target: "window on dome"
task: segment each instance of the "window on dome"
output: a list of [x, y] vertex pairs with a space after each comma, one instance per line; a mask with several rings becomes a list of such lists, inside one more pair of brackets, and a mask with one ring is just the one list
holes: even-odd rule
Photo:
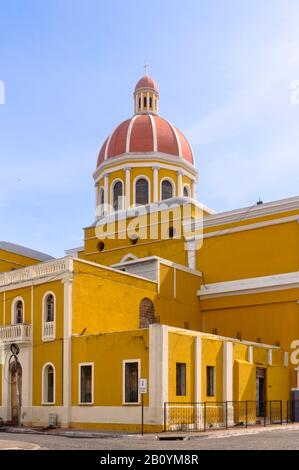
[[173, 187], [170, 181], [166, 180], [165, 179], [162, 183], [162, 200], [164, 200], [169, 199], [173, 197]]
[[138, 205], [144, 205], [149, 203], [149, 185], [148, 181], [144, 178], [140, 178], [136, 183], [135, 188], [135, 204]]
[[149, 100], [149, 105], [151, 109], [152, 107], [152, 97], [150, 97]]
[[100, 192], [99, 201], [100, 205], [103, 205], [104, 203], [104, 189], [102, 188], [100, 188]]
[[147, 99], [148, 98], [144, 97], [144, 108], [148, 107], [147, 106]]
[[121, 181], [118, 181], [114, 184], [113, 189], [113, 208], [114, 210], [118, 210], [122, 208], [122, 203], [123, 189], [123, 185]]
[[139, 105], [139, 109], [141, 109], [141, 100], [140, 96], [138, 101]]

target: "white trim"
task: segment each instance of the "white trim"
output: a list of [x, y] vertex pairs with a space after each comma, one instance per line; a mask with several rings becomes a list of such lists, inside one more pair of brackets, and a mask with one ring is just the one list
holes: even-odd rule
[[253, 346], [249, 345], [251, 346], [248, 346], [247, 353], [247, 360], [248, 362], [253, 364]]
[[[148, 184], [148, 204], [150, 204], [152, 199], [151, 188], [151, 181], [149, 177], [141, 174], [141, 175], [136, 176], [133, 181], [133, 206], [136, 206], [136, 182], [137, 184], [138, 180], [143, 179], [147, 180]], [[146, 203], [145, 205], [147, 205]]]
[[130, 149], [131, 135], [133, 126], [135, 121], [138, 116], [139, 115], [136, 115], [131, 118], [130, 123], [128, 127], [126, 139], [126, 153], [130, 153]]
[[154, 166], [152, 167], [153, 175], [153, 203], [157, 203], [159, 200], [159, 171], [160, 167], [158, 166]]
[[[95, 404], [94, 403], [94, 362], [84, 362], [78, 364], [78, 404], [81, 405], [86, 405], [86, 406]], [[91, 386], [91, 402], [82, 402], [81, 397], [81, 368], [85, 366], [91, 366], [91, 379], [92, 377]]]
[[[55, 405], [56, 403], [56, 370], [54, 364], [50, 362], [48, 362], [44, 364], [42, 368], [42, 391], [41, 404], [44, 405]], [[45, 401], [45, 370], [47, 366], [51, 366], [53, 369], [53, 401], [51, 402]]]
[[113, 134], [116, 129], [116, 127], [114, 130], [108, 138], [107, 141], [105, 149], [104, 157], [104, 161], [106, 161], [108, 157], [108, 151], [110, 142]]
[[131, 363], [137, 363], [138, 365], [138, 378], [137, 382], [138, 382], [140, 377], [141, 377], [141, 359], [124, 359], [122, 362], [122, 404], [125, 405], [139, 405], [141, 401], [140, 398], [141, 398], [139, 392], [139, 386], [138, 389], [138, 401], [136, 402], [126, 402], [125, 397], [125, 384], [126, 386], [125, 379], [125, 368], [126, 364]]
[[228, 281], [205, 285], [198, 291], [198, 295], [202, 298], [210, 298], [249, 294], [259, 292], [263, 292], [299, 288], [299, 271], [297, 272], [287, 273], [268, 276], [259, 277], [243, 279], [232, 281]]
[[202, 338], [200, 337], [195, 337], [194, 352], [194, 401], [199, 404], [202, 400]]
[[223, 401], [227, 401], [231, 402], [233, 399], [233, 344], [230, 342], [224, 342], [223, 345]]
[[157, 152], [157, 133], [156, 126], [154, 118], [150, 113], [149, 116], [151, 123], [152, 127], [153, 141], [153, 151], [156, 152]]
[[251, 207], [247, 207], [208, 216], [204, 222], [204, 227], [210, 227], [230, 223], [237, 222], [241, 219], [244, 220], [249, 219], [286, 212], [297, 210], [299, 210], [299, 196], [295, 197], [262, 204]]
[[[125, 191], [124, 193], [125, 184], [124, 182], [120, 177], [113, 179], [111, 183], [110, 184], [110, 204], [114, 211], [123, 210], [124, 208], [124, 203]], [[122, 185], [122, 189], [121, 200], [121, 207], [117, 208], [119, 209], [114, 209], [113, 205], [114, 201], [114, 197], [113, 193], [114, 191], [114, 187], [119, 181]]]
[[[71, 421], [72, 393], [72, 344], [71, 340], [72, 336], [72, 324], [73, 302], [73, 280], [71, 274], [67, 279], [63, 280], [64, 289], [63, 300], [64, 298], [63, 317], [63, 398], [63, 406], [65, 409], [65, 419], [64, 426], [68, 426]], [[73, 269], [73, 259], [72, 262], [72, 271]]]
[[23, 307], [23, 309], [22, 322], [18, 324], [24, 324], [25, 322], [25, 303], [23, 297], [19, 296], [18, 296], [13, 299], [11, 307], [11, 323], [12, 325], [16, 325], [16, 312], [15, 307], [16, 309], [16, 304], [20, 301], [22, 301]]
[[[272, 226], [279, 225], [284, 223], [288, 223], [296, 221], [299, 221], [299, 215], [295, 215], [293, 216], [285, 217], [277, 219], [273, 219], [254, 223], [245, 225], [241, 225], [234, 227], [229, 227], [225, 229], [219, 230], [217, 231], [207, 232], [199, 237], [204, 239], [214, 237], [226, 235], [231, 235], [229, 234], [240, 232], [257, 229]], [[204, 217], [203, 224], [204, 229], [207, 228]]]
[[104, 173], [109, 173], [120, 170], [129, 165], [133, 168], [144, 167], [149, 167], [156, 163], [164, 169], [172, 169], [177, 170], [183, 167], [187, 176], [191, 178], [196, 178], [198, 181], [199, 175], [194, 166], [185, 160], [171, 154], [167, 154], [160, 152], [135, 152], [133, 153], [125, 153], [118, 157], [114, 157], [105, 162], [100, 165], [93, 175], [95, 182], [99, 181]]
[[[50, 341], [55, 340], [56, 336], [56, 305], [57, 307], [56, 297], [55, 293], [52, 291], [48, 291], [43, 295], [42, 302], [42, 341]], [[53, 324], [54, 322], [53, 329], [53, 337], [50, 339], [45, 339], [44, 332], [44, 324], [47, 323], [49, 323], [45, 321], [46, 312], [45, 305], [46, 298], [50, 295], [52, 295], [54, 299], [54, 317]]]
[[176, 267], [174, 267], [173, 270], [173, 295], [174, 299], [176, 299], [177, 293], [177, 280], [176, 271]]
[[133, 253], [129, 253], [125, 255], [118, 264], [126, 263], [127, 262], [131, 262], [139, 259], [138, 258], [138, 257], [132, 254]]
[[157, 324], [153, 324], [149, 326], [149, 406], [155, 417], [155, 422], [163, 423], [164, 403], [168, 401], [168, 386], [169, 364], [168, 332], [168, 326]]
[[[172, 199], [180, 196], [177, 196], [176, 191], [176, 185], [173, 179], [172, 178], [167, 176], [168, 177], [163, 177], [160, 181], [160, 196], [159, 200], [162, 201], [164, 201]], [[172, 191], [173, 193], [171, 198], [166, 199], [162, 199], [162, 185], [164, 181], [168, 181], [172, 186]]]
[[273, 358], [272, 349], [269, 349], [267, 352], [267, 359], [268, 365], [273, 365]]

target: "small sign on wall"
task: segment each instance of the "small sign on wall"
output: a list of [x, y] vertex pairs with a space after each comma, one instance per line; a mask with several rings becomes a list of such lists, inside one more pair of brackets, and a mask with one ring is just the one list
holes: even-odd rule
[[141, 378], [139, 380], [139, 394], [146, 394], [148, 393], [147, 388], [148, 388], [147, 379]]

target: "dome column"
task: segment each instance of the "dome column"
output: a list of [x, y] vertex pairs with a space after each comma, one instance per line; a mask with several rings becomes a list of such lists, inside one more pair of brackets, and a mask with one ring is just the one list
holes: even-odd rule
[[158, 202], [159, 198], [158, 194], [158, 190], [159, 186], [158, 181], [159, 171], [160, 167], [158, 166], [154, 166], [152, 167], [153, 171], [153, 202]]
[[196, 197], [196, 182], [197, 184], [195, 177], [192, 181], [191, 188], [191, 196], [194, 200]]
[[178, 186], [178, 192], [177, 196], [179, 197], [183, 197], [183, 181], [182, 176], [183, 178], [183, 173], [180, 169], [178, 172], [177, 170]]
[[124, 168], [125, 172], [125, 208], [127, 211], [130, 207], [131, 203], [130, 195], [131, 191], [130, 182], [131, 184], [131, 169], [130, 167], [126, 167]]
[[110, 174], [106, 173], [104, 175], [104, 205], [106, 209], [105, 212], [107, 212], [108, 205], [108, 201], [109, 185], [109, 175]]

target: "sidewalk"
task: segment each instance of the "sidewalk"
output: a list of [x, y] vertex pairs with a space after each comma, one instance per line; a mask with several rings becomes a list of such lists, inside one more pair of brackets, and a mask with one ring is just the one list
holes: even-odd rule
[[150, 440], [153, 439], [165, 440], [188, 439], [207, 438], [222, 438], [242, 435], [255, 434], [263, 432], [280, 431], [299, 431], [299, 423], [292, 424], [274, 425], [263, 427], [265, 426], [251, 426], [247, 428], [235, 427], [227, 430], [223, 429], [206, 431], [178, 432], [147, 433], [142, 436], [138, 433], [132, 433], [117, 431], [109, 431], [70, 429], [65, 428], [45, 429], [4, 426], [0, 428], [0, 439], [1, 437], [1, 432], [17, 434], [32, 434], [58, 436], [73, 438], [117, 439], [126, 438]]
[[18, 441], [0, 440], [0, 451], [3, 450], [39, 450], [40, 446], [39, 445], [25, 442]]

